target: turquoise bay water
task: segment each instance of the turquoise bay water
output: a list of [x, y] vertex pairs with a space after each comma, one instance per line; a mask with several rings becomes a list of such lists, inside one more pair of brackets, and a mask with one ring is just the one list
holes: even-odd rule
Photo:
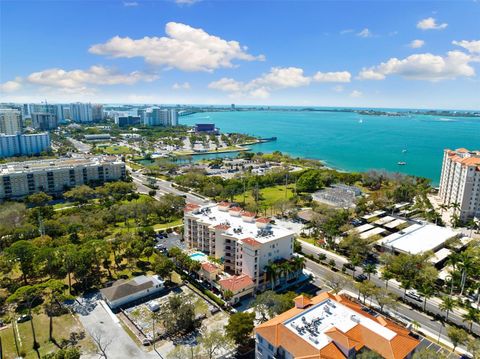
[[[444, 148], [454, 148], [465, 147], [471, 149], [480, 149], [480, 118], [448, 117], [418, 115], [395, 117], [362, 115], [351, 112], [304, 112], [282, 111], [246, 111], [242, 112], [222, 112], [200, 113], [180, 118], [182, 124], [192, 125], [196, 123], [214, 123], [223, 132], [237, 132], [264, 137], [277, 136], [277, 141], [251, 146], [254, 152], [271, 152], [277, 150], [295, 156], [322, 160], [329, 166], [348, 171], [365, 171], [371, 169], [384, 169], [389, 171], [406, 173], [430, 178], [434, 184], [438, 185]], [[400, 161], [408, 162], [404, 167], [396, 164]], [[402, 153], [405, 148], [408, 152]]]

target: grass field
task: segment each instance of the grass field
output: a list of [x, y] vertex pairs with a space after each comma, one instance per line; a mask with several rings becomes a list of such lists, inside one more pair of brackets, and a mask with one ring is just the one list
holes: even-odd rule
[[104, 153], [107, 154], [117, 155], [126, 154], [132, 154], [136, 153], [132, 148], [125, 146], [110, 145], [112, 146], [102, 147], [96, 147], [99, 149]]
[[[289, 199], [293, 197], [293, 185], [289, 185], [287, 188], [285, 185], [278, 185], [280, 186], [268, 187], [260, 190], [261, 196], [260, 203], [267, 206], [271, 207], [277, 202], [281, 200]], [[251, 190], [246, 192], [246, 197], [245, 201], [247, 205], [253, 205], [255, 202]], [[244, 194], [241, 194], [234, 197], [235, 201], [239, 203], [243, 203]]]
[[[76, 333], [85, 332], [85, 330], [75, 317], [70, 314], [66, 314], [61, 316], [53, 318], [53, 337], [59, 345], [63, 339], [69, 339], [71, 333]], [[58, 348], [55, 344], [49, 341], [49, 318], [43, 313], [38, 315], [34, 315], [33, 319], [37, 340], [40, 345], [39, 352], [42, 357], [46, 354], [57, 350]], [[15, 324], [17, 331], [17, 341], [20, 355], [27, 359], [33, 358], [37, 358], [37, 354], [33, 349], [33, 338], [30, 321], [22, 323]], [[8, 326], [0, 331], [0, 335], [2, 342], [4, 358], [9, 359], [18, 357], [12, 327]], [[85, 333], [85, 338], [79, 341], [78, 345], [81, 347], [81, 352], [92, 352], [95, 348], [93, 343], [89, 338], [87, 333]]]
[[177, 220], [167, 223], [161, 224], [157, 224], [153, 226], [154, 230], [156, 230], [156, 231], [171, 227], [178, 226], [182, 224], [183, 223], [182, 219], [177, 219]]

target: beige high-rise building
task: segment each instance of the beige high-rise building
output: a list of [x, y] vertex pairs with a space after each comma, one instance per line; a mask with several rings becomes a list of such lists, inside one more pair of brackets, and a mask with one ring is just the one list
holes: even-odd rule
[[450, 205], [457, 203], [459, 207], [457, 213], [462, 221], [475, 217], [480, 219], [480, 151], [471, 151], [464, 148], [460, 148], [455, 150], [445, 149], [444, 154], [440, 184], [440, 190], [439, 194], [443, 203]]
[[119, 160], [115, 157], [100, 156], [98, 157], [86, 157], [53, 159], [37, 161], [13, 162], [0, 165], [0, 199], [11, 198], [20, 198], [37, 192], [60, 193], [70, 188], [84, 184], [97, 183], [102, 183], [126, 178], [125, 163]]
[[0, 109], [0, 133], [8, 135], [14, 135], [22, 132], [22, 120], [21, 111], [14, 109]]

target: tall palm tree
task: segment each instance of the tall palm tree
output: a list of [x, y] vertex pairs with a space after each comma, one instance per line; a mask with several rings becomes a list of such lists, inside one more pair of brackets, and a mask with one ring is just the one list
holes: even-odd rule
[[377, 271], [376, 266], [376, 265], [372, 263], [367, 263], [367, 264], [363, 266], [363, 272], [367, 274], [368, 276], [368, 280], [372, 279], [371, 278], [371, 274], [376, 274]]
[[452, 215], [451, 218], [451, 223], [454, 228], [455, 228], [458, 222], [459, 218], [457, 214], [457, 210], [461, 209], [460, 208], [460, 204], [458, 203], [453, 203], [450, 205], [450, 209], [451, 208], [454, 210]]
[[470, 254], [466, 252], [462, 252], [459, 257], [460, 259], [459, 268], [461, 271], [461, 288], [460, 295], [463, 295], [468, 274], [470, 273], [474, 265], [474, 263], [473, 259], [470, 255]]
[[448, 317], [451, 310], [452, 311], [455, 307], [457, 303], [456, 302], [452, 297], [448, 296], [444, 296], [443, 298], [442, 296], [442, 303], [440, 303], [439, 308], [441, 310], [446, 312], [446, 321], [448, 321]]
[[423, 311], [427, 310], [426, 309], [426, 307], [427, 299], [431, 298], [434, 295], [435, 291], [433, 285], [432, 285], [429, 283], [424, 283], [419, 289], [419, 293], [424, 297], [423, 306]]
[[385, 289], [388, 289], [388, 286], [389, 280], [393, 279], [395, 277], [393, 273], [387, 269], [384, 269], [381, 274], [381, 278], [385, 281]]
[[472, 332], [473, 323], [478, 323], [480, 320], [480, 313], [476, 308], [470, 307], [469, 309], [468, 307], [468, 312], [463, 315], [462, 314], [463, 321], [469, 325], [469, 331]]

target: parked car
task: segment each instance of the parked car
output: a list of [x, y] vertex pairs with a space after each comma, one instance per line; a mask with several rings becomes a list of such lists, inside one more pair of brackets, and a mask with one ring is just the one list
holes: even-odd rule
[[367, 280], [367, 276], [364, 274], [360, 274], [356, 276], [355, 277], [354, 279], [359, 282], [363, 282], [363, 281]]
[[17, 323], [22, 323], [27, 321], [31, 319], [31, 316], [26, 314], [24, 314], [17, 318]]
[[416, 301], [417, 301], [421, 302], [422, 300], [421, 296], [415, 291], [408, 291], [406, 294], [406, 296]]

